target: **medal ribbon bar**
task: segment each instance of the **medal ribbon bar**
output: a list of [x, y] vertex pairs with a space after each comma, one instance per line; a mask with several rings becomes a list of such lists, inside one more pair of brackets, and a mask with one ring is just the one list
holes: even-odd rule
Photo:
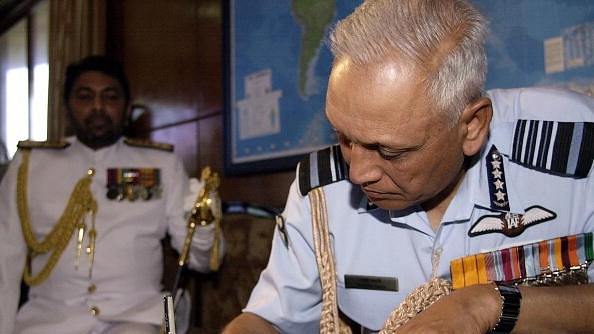
[[587, 267], [594, 259], [594, 246], [592, 233], [585, 233], [567, 236], [490, 252], [481, 253], [461, 258], [451, 261], [450, 265], [453, 287], [455, 289], [476, 284], [484, 284], [490, 282], [504, 282], [529, 285], [559, 285], [588, 283]]

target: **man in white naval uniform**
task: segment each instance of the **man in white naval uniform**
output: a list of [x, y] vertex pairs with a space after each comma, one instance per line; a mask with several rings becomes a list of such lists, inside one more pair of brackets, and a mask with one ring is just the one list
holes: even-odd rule
[[[183, 205], [190, 193], [190, 183], [180, 159], [173, 153], [170, 145], [126, 139], [122, 136], [130, 111], [130, 95], [127, 80], [119, 64], [103, 56], [91, 56], [69, 66], [63, 92], [66, 111], [77, 135], [57, 144], [22, 142], [0, 186], [0, 292], [3, 299], [0, 308], [0, 333], [30, 334], [43, 333], [158, 333], [163, 319], [162, 279], [163, 259], [161, 240], [169, 233], [174, 248], [181, 249], [187, 229]], [[189, 265], [196, 270], [207, 272], [214, 240], [213, 224], [199, 227], [194, 234]], [[26, 281], [31, 284], [28, 299], [18, 310], [19, 289], [24, 270]], [[217, 255], [223, 256], [222, 241]]]
[[[485, 18], [468, 0], [367, 0], [350, 16], [336, 25], [330, 37], [330, 46], [335, 57], [328, 84], [326, 114], [337, 133], [339, 145], [313, 153], [300, 162], [282, 215], [278, 220], [270, 258], [242, 314], [235, 318], [222, 333], [343, 333], [338, 317], [346, 317], [369, 333], [443, 334], [526, 333], [594, 333], [594, 284], [594, 268], [586, 266], [594, 259], [592, 236], [594, 229], [594, 98], [567, 91], [535, 88], [483, 91], [486, 68], [484, 48]], [[400, 316], [401, 307], [416, 316], [393, 327], [392, 312]], [[418, 314], [424, 295], [431, 296], [438, 292], [445, 295]], [[446, 287], [450, 281], [449, 295], [431, 287]], [[411, 294], [419, 286], [425, 294]], [[408, 296], [417, 296], [415, 303], [408, 303]]]

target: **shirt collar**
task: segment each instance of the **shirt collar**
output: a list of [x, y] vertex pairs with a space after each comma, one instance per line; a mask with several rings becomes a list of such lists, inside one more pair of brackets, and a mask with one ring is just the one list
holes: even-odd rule
[[[468, 221], [471, 217], [475, 207], [479, 207], [493, 211], [509, 211], [515, 213], [525, 213], [525, 206], [517, 196], [518, 192], [510, 181], [511, 178], [508, 171], [512, 169], [511, 163], [505, 155], [501, 154], [502, 160], [503, 172], [506, 178], [506, 195], [509, 201], [509, 210], [497, 210], [491, 203], [491, 189], [488, 183], [493, 181], [493, 178], [489, 176], [490, 171], [487, 165], [487, 159], [488, 149], [486, 149], [468, 169], [458, 188], [457, 192], [449, 205], [442, 219], [444, 223]], [[412, 214], [418, 214], [420, 207], [410, 208], [409, 212], [390, 212], [393, 221], [401, 221]]]

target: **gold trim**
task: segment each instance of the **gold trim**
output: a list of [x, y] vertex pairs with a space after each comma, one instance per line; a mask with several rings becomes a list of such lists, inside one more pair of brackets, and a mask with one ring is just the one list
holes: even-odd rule
[[174, 146], [170, 144], [161, 142], [156, 142], [148, 140], [143, 139], [131, 138], [125, 138], [124, 143], [130, 146], [137, 147], [150, 148], [162, 150], [170, 152], [174, 152]]
[[20, 149], [30, 149], [34, 148], [51, 149], [63, 149], [69, 146], [70, 142], [64, 141], [55, 142], [43, 141], [23, 140], [18, 142], [17, 147]]
[[[28, 168], [30, 149], [22, 150], [23, 159], [18, 171], [16, 197], [19, 215], [22, 227], [23, 235], [28, 247], [29, 252], [24, 272], [24, 281], [29, 285], [37, 285], [44, 281], [50, 274], [70, 240], [76, 228], [85, 224], [85, 218], [88, 213], [92, 216], [93, 221], [98, 208], [97, 203], [94, 199], [90, 191], [90, 184], [92, 180], [93, 174], [89, 173], [77, 182], [72, 192], [67, 205], [62, 215], [51, 230], [42, 241], [36, 241], [30, 222], [27, 198]], [[31, 272], [31, 262], [32, 258], [39, 254], [43, 254], [52, 252], [51, 256], [40, 272], [34, 276]]]

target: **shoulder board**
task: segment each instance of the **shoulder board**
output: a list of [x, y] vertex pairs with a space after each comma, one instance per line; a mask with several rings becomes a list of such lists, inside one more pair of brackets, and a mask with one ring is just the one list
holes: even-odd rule
[[24, 140], [18, 142], [17, 147], [20, 149], [31, 149], [35, 148], [48, 149], [63, 149], [69, 146], [70, 144], [69, 142], [61, 140], [61, 141], [56, 142], [42, 141]]
[[339, 145], [335, 145], [309, 154], [298, 163], [298, 173], [300, 193], [304, 196], [308, 194], [312, 189], [330, 184], [339, 181], [348, 179], [348, 167], [342, 155]]
[[566, 122], [535, 120], [518, 120], [515, 127], [511, 160], [524, 166], [548, 173], [566, 177], [581, 178], [587, 177], [593, 165], [594, 157], [594, 123], [590, 122]]
[[124, 143], [130, 146], [137, 147], [150, 148], [162, 150], [170, 152], [173, 152], [174, 148], [174, 145], [166, 143], [160, 142], [156, 142], [144, 139], [130, 138], [125, 138]]

